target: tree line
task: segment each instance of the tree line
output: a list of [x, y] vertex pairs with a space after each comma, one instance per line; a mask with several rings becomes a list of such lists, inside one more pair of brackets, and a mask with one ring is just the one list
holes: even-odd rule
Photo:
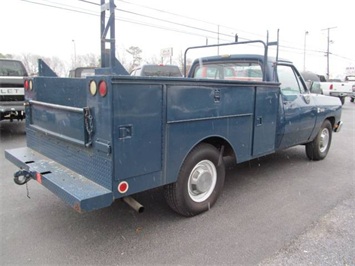
[[[28, 53], [20, 54], [4, 54], [0, 53], [0, 58], [4, 58], [15, 59], [22, 61], [30, 76], [31, 75], [36, 75], [38, 72], [38, 59], [42, 59], [46, 64], [50, 66], [53, 71], [60, 77], [66, 77], [69, 75], [69, 71], [78, 67], [100, 67], [101, 64], [99, 55], [91, 53], [82, 55], [76, 55], [71, 57], [71, 62], [67, 62], [56, 56], [51, 57], [47, 57], [35, 54]], [[142, 50], [136, 46], [132, 46], [127, 49], [125, 54], [117, 56], [121, 63], [129, 73], [135, 68], [143, 63], [152, 64], [158, 64], [162, 63], [162, 59], [157, 57], [153, 57], [148, 59], [142, 59]], [[176, 61], [178, 66], [183, 70], [183, 63], [184, 65], [182, 53], [181, 52]]]

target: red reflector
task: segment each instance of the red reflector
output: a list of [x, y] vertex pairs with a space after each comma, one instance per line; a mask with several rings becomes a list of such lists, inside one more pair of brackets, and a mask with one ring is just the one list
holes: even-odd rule
[[27, 91], [29, 88], [29, 82], [30, 81], [26, 80], [24, 82], [24, 87]]
[[42, 183], [42, 177], [40, 173], [36, 173], [36, 177], [37, 183], [38, 181], [41, 185]]
[[102, 97], [106, 96], [107, 92], [107, 85], [105, 81], [100, 81], [99, 86], [99, 93]]
[[122, 181], [124, 182], [119, 183], [118, 187], [118, 191], [121, 193], [126, 193], [128, 190], [129, 186], [127, 182], [126, 181]]

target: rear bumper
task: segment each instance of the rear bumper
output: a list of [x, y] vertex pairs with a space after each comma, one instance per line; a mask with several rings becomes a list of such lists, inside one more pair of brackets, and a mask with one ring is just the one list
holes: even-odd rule
[[330, 96], [339, 97], [343, 97], [350, 96], [353, 94], [350, 92], [330, 92]]
[[107, 189], [83, 176], [78, 174], [31, 149], [27, 147], [5, 150], [5, 157], [10, 161], [22, 169], [24, 169], [31, 173], [31, 177], [51, 191], [69, 205], [79, 212], [86, 212], [110, 206], [114, 200], [112, 191]]
[[24, 111], [25, 109], [24, 102], [0, 102], [0, 112], [7, 112], [20, 111]]

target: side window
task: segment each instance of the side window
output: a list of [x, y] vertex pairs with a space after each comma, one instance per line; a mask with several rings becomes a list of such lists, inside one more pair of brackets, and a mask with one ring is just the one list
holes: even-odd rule
[[226, 79], [235, 77], [235, 72], [233, 68], [231, 67], [225, 67], [224, 70], [224, 78]]
[[218, 68], [211, 66], [213, 67], [208, 67], [207, 72], [207, 78], [212, 79], [220, 79], [220, 70]]
[[263, 74], [261, 66], [258, 62], [238, 62], [233, 65], [233, 67], [235, 74], [235, 80], [258, 81], [262, 81], [263, 77]]
[[281, 84], [280, 86], [281, 88], [281, 92], [285, 95], [296, 95], [300, 94], [304, 92], [304, 90], [301, 84], [301, 82], [299, 78], [296, 74], [291, 66], [282, 65], [278, 65], [277, 67], [278, 79]]

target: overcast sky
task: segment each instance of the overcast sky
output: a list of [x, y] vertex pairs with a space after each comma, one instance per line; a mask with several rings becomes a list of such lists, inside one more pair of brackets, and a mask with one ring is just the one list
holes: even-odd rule
[[[194, 0], [167, 1], [159, 0], [116, 0], [116, 44], [119, 55], [124, 55], [124, 50], [132, 46], [140, 47], [146, 60], [154, 57], [159, 59], [161, 49], [173, 47], [175, 58], [189, 46], [209, 44], [232, 42], [237, 32], [241, 40], [248, 39], [261, 39], [265, 41], [267, 31], [269, 31], [269, 41], [275, 40], [277, 29], [280, 29], [280, 57], [290, 59], [301, 71], [305, 68], [320, 74], [326, 74], [327, 66], [326, 54], [328, 41], [328, 27], [330, 35], [330, 74], [334, 77], [344, 74], [346, 67], [355, 66], [355, 54], [352, 0], [296, 1], [274, 0], [233, 1], [229, 0], [210, 1]], [[89, 53], [99, 54], [100, 50], [100, 13], [99, 0], [0, 0], [0, 19], [1, 31], [0, 54], [36, 54], [50, 57], [55, 56], [70, 61], [76, 51], [77, 55]]]

